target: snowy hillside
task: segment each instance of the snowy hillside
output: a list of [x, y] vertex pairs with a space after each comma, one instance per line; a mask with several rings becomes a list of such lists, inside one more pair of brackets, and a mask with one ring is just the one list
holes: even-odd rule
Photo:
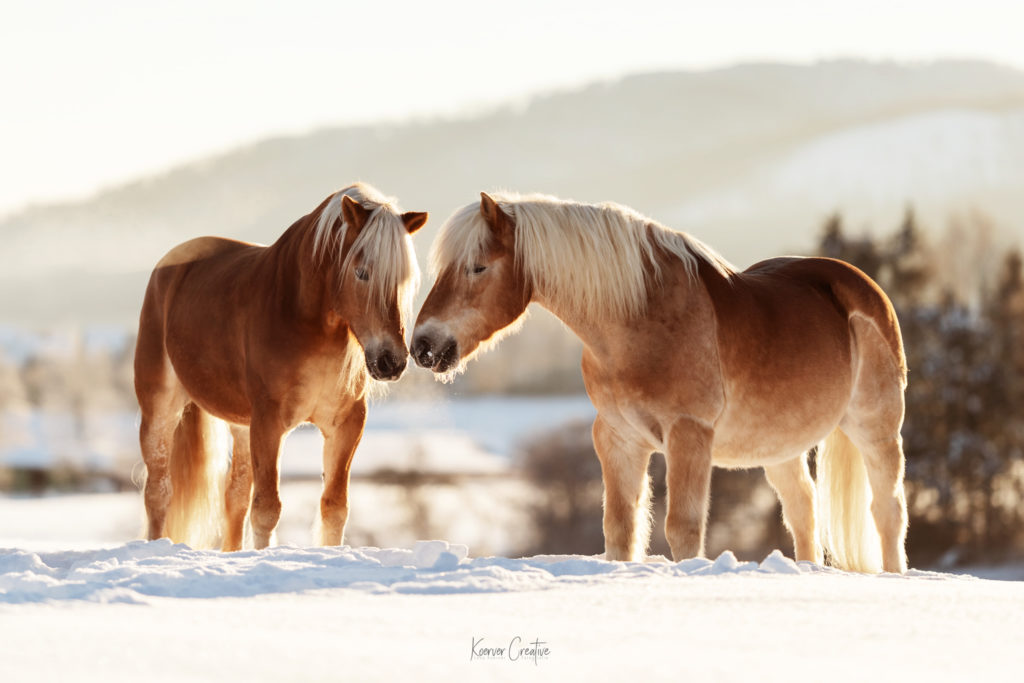
[[743, 226], [756, 231], [787, 224], [817, 225], [822, 217], [839, 210], [849, 225], [890, 229], [906, 206], [913, 205], [927, 228], [943, 229], [952, 214], [976, 208], [998, 218], [1008, 237], [1024, 238], [1024, 221], [1020, 220], [1024, 183], [1024, 108], [1005, 110], [944, 109], [867, 123], [818, 136], [758, 162], [749, 171], [698, 197], [689, 198], [668, 213], [672, 225], [698, 230], [716, 224], [724, 233], [716, 244], [725, 254], [740, 248], [745, 235]]
[[400, 198], [406, 208], [431, 211], [432, 220], [414, 241], [422, 257], [443, 218], [482, 189], [499, 187], [548, 192], [587, 201], [616, 200], [702, 238], [740, 266], [772, 254], [808, 248], [824, 214], [839, 208], [850, 211], [854, 224], [895, 222], [905, 203], [912, 202], [933, 229], [943, 230], [947, 211], [977, 206], [990, 213], [1007, 232], [1021, 233], [1024, 87], [1024, 73], [976, 61], [910, 65], [842, 61], [803, 66], [751, 64], [710, 71], [648, 74], [539, 97], [522, 106], [512, 106], [462, 119], [321, 130], [299, 137], [268, 140], [101, 192], [89, 200], [30, 207], [0, 219], [8, 259], [0, 276], [0, 305], [9, 321], [94, 320], [133, 322], [150, 267], [170, 246], [199, 234], [218, 234], [254, 241], [269, 242], [336, 187], [361, 178]]

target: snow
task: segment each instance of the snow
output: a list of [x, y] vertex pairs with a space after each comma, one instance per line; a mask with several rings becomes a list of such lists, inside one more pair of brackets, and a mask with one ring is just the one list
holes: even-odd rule
[[[396, 442], [401, 424], [368, 429], [363, 471], [427, 465], [435, 471], [472, 471], [485, 476], [451, 485], [423, 487], [417, 514], [434, 519], [446, 540], [419, 540], [401, 492], [363, 480], [353, 481], [347, 547], [310, 547], [320, 481], [284, 480], [280, 547], [223, 554], [160, 541], [137, 541], [144, 517], [138, 493], [0, 498], [0, 680], [148, 681], [541, 680], [671, 679], [724, 681], [818, 679], [846, 680], [1018, 680], [1024, 659], [1019, 640], [1024, 624], [1024, 583], [914, 570], [904, 575], [862, 576], [795, 562], [776, 550], [758, 562], [740, 561], [731, 552], [674, 563], [660, 556], [641, 563], [617, 563], [586, 556], [513, 557], [510, 548], [521, 547], [527, 492], [508, 470], [508, 456], [481, 448], [472, 430], [498, 429], [439, 418], [428, 405], [417, 437], [421, 455], [408, 457], [408, 444]], [[283, 462], [296, 478], [318, 470], [316, 431], [299, 429]]]
[[[417, 542], [412, 549], [275, 547], [264, 551], [217, 552], [196, 550], [166, 540], [130, 542], [117, 547], [94, 550], [35, 552], [16, 549], [0, 550], [0, 603], [52, 603], [71, 600], [151, 604], [151, 598], [205, 598], [244, 597], [338, 589], [374, 594], [445, 594], [541, 591], [573, 585], [609, 585], [641, 579], [664, 579], [735, 574], [804, 574], [827, 571], [809, 564], [799, 566], [776, 551], [762, 562], [738, 562], [730, 551], [713, 561], [699, 558], [674, 565], [660, 556], [646, 563], [622, 563], [584, 556], [542, 556], [520, 559], [490, 557], [468, 558], [468, 547], [435, 540]], [[940, 576], [917, 571], [914, 576]]]
[[489, 395], [469, 397], [457, 397], [444, 400], [386, 400], [373, 405], [368, 414], [367, 431], [378, 431], [436, 430], [465, 433], [484, 450], [507, 457], [511, 455], [519, 439], [530, 434], [560, 425], [571, 420], [593, 420], [596, 413], [592, 403], [585, 394], [562, 396], [511, 396]]
[[[673, 563], [659, 556], [642, 563], [616, 563], [589, 556], [485, 557], [469, 545], [440, 540], [413, 541], [393, 547], [309, 547], [307, 534], [288, 533], [299, 544], [224, 554], [161, 541], [132, 541], [141, 523], [141, 501], [137, 493], [0, 499], [0, 623], [3, 629], [0, 680], [152, 681], [411, 680], [606, 680], [612, 677], [723, 681], [817, 679], [825, 673], [834, 680], [1017, 680], [1024, 658], [1018, 642], [1024, 622], [1024, 583], [914, 570], [905, 575], [862, 576], [792, 561], [777, 550], [759, 562], [741, 562], [731, 553]], [[285, 518], [310, 515], [293, 501], [316, 500], [317, 485], [285, 486]], [[350, 526], [371, 513], [356, 497]], [[510, 518], [496, 522], [492, 533], [514, 525]]]
[[922, 201], [936, 201], [983, 187], [1017, 185], [1024, 176], [1024, 164], [1017, 151], [1024, 148], [1024, 111], [993, 112], [951, 109], [925, 112], [843, 130], [825, 135], [794, 150], [780, 163], [771, 168], [769, 176], [774, 191], [802, 198], [813, 196], [819, 205], [834, 206], [853, 196], [873, 202], [905, 202], [909, 196]]
[[467, 549], [440, 541], [425, 541], [406, 549], [281, 547], [227, 554], [195, 550], [165, 541], [135, 542], [104, 549], [38, 552], [14, 549], [0, 550], [0, 620], [5, 624], [0, 674], [7, 680], [254, 680], [454, 680], [538, 677], [542, 680], [606, 680], [614, 676], [685, 680], [790, 680], [803, 677], [843, 680], [1014, 680], [1024, 659], [1018, 643], [1024, 607], [1024, 584], [914, 571], [902, 577], [853, 575], [787, 559], [776, 551], [760, 562], [738, 562], [732, 554], [675, 563], [656, 557], [645, 563], [611, 563], [595, 557], [547, 556], [519, 559], [467, 556]]
[[[774, 254], [770, 252], [749, 253], [750, 226], [819, 225], [824, 217], [839, 210], [848, 226], [879, 228], [899, 220], [907, 205], [913, 205], [926, 225], [943, 226], [952, 214], [979, 206], [998, 224], [1014, 231], [1019, 225], [1020, 210], [1013, 203], [1024, 180], [1024, 110], [1017, 108], [998, 110], [939, 108], [826, 131], [765, 157], [729, 180], [663, 209], [667, 225], [705, 235], [711, 244], [741, 265]], [[791, 244], [777, 246], [781, 250], [806, 249], [790, 236]]]

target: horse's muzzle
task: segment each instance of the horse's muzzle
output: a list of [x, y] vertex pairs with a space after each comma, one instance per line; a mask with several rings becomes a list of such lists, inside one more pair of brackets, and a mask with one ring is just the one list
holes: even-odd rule
[[458, 363], [459, 359], [457, 342], [454, 338], [450, 337], [437, 344], [426, 333], [415, 337], [412, 344], [411, 353], [416, 363], [422, 367], [429, 369], [436, 373], [444, 373], [454, 368]]
[[366, 351], [365, 358], [367, 368], [372, 378], [379, 381], [394, 381], [401, 377], [407, 365], [407, 361], [405, 355], [399, 356], [386, 348], [373, 351]]

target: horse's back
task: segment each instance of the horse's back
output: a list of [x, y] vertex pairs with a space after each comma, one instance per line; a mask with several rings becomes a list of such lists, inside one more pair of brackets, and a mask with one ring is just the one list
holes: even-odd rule
[[159, 270], [166, 267], [181, 265], [209, 258], [229, 252], [235, 252], [253, 247], [258, 245], [231, 239], [213, 236], [203, 236], [188, 240], [174, 247], [165, 254], [156, 265], [155, 269]]
[[224, 284], [234, 281], [251, 269], [252, 257], [263, 250], [264, 246], [221, 237], [205, 236], [191, 239], [172, 248], [158, 261], [151, 275], [144, 305], [157, 305], [163, 310], [183, 287], [203, 289], [221, 288]]

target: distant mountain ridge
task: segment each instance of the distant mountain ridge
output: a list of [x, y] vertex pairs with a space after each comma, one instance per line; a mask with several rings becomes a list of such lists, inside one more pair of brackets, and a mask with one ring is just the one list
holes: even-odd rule
[[197, 234], [215, 234], [268, 243], [332, 191], [359, 178], [398, 198], [407, 210], [430, 210], [432, 219], [415, 240], [422, 256], [445, 216], [484, 189], [500, 187], [545, 192], [586, 201], [612, 200], [627, 204], [675, 228], [689, 231], [741, 266], [771, 254], [808, 248], [824, 214], [839, 208], [858, 226], [893, 219], [909, 202], [938, 229], [947, 212], [977, 205], [1013, 234], [1024, 234], [1024, 72], [981, 62], [941, 62], [917, 65], [840, 61], [804, 66], [752, 64], [711, 71], [645, 74], [538, 97], [522, 108], [506, 107], [471, 118], [323, 129], [303, 136], [270, 139], [105, 191], [88, 200], [31, 207], [0, 220], [5, 256], [0, 279], [0, 321], [133, 321], [150, 266], [171, 246]]

